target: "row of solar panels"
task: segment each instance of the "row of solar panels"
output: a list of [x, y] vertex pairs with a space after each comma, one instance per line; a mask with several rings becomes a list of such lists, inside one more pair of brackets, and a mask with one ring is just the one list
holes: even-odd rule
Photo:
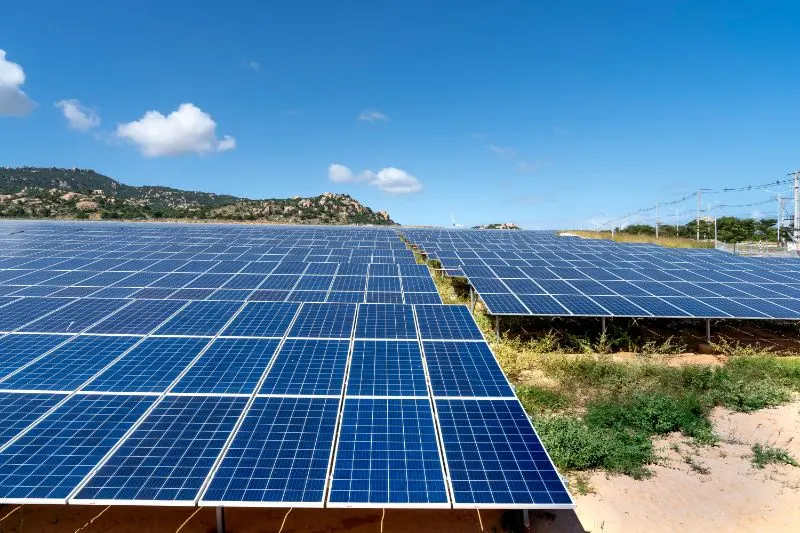
[[[539, 232], [477, 232], [410, 230], [406, 235], [437, 257], [452, 274], [466, 276], [492, 314], [501, 315], [697, 318], [800, 319], [800, 264], [796, 267], [760, 262], [712, 250], [690, 251], [666, 249], [655, 246], [637, 246], [570, 238], [562, 238]], [[499, 242], [508, 247], [504, 252], [492, 250]], [[467, 248], [461, 250], [448, 248], [459, 241]], [[569, 252], [561, 249], [571, 245]]]
[[[572, 507], [572, 501], [466, 307], [437, 306], [247, 303], [230, 312], [208, 302], [190, 302], [174, 310], [165, 302], [134, 302], [105, 319], [81, 322], [81, 335], [13, 333], [0, 338], [0, 502], [52, 502], [165, 505], [341, 506], [360, 507]], [[55, 320], [49, 329], [70, 329], [74, 326]], [[122, 314], [136, 305], [144, 305], [139, 313]], [[125, 326], [130, 321], [141, 323], [139, 329]], [[88, 333], [125, 331], [125, 335]], [[149, 328], [150, 335], [129, 334]]]

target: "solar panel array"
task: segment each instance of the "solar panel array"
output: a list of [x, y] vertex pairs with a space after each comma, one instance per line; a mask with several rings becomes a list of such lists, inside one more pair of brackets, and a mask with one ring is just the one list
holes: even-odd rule
[[[0, 295], [5, 303], [16, 297], [44, 297], [53, 299], [50, 306], [68, 302], [67, 298], [111, 299], [111, 302], [88, 302], [86, 312], [74, 311], [85, 322], [105, 313], [100, 304], [110, 309], [127, 299], [150, 300], [258, 301], [432, 304], [442, 302], [426, 267], [415, 263], [414, 257], [391, 229], [201, 225], [173, 225], [156, 228], [151, 224], [131, 225], [84, 223], [5, 222], [0, 229]], [[30, 317], [38, 316], [43, 303], [35, 303]], [[22, 299], [15, 309], [24, 314], [27, 303]], [[0, 329], [8, 329], [4, 315], [0, 312]], [[79, 328], [82, 322], [76, 321], [72, 328]], [[19, 315], [18, 322], [29, 315]]]
[[649, 244], [622, 244], [609, 241], [559, 236], [550, 232], [533, 231], [403, 230], [406, 237], [443, 266], [451, 275], [466, 276], [492, 315], [693, 318], [800, 319], [800, 261], [791, 258], [771, 259], [742, 257], [711, 249], [671, 249]]
[[[10, 294], [18, 270], [36, 288], [52, 274], [77, 284], [100, 274], [107, 286], [68, 285], [70, 297], [47, 294], [2, 297], [0, 315], [0, 503], [93, 503], [97, 504], [352, 507], [573, 507], [573, 502], [509, 384], [466, 307], [431, 304], [269, 301], [254, 299], [210, 299], [195, 291], [174, 299], [152, 291], [144, 297], [76, 290], [118, 288], [128, 274], [140, 283], [169, 276], [204, 275], [186, 271], [199, 261], [238, 262], [265, 270], [263, 258], [240, 257], [262, 246], [251, 241], [265, 239], [303, 247], [303, 261], [281, 259], [272, 267], [306, 272], [332, 262], [336, 272], [367, 264], [367, 279], [397, 270], [402, 300], [405, 277], [426, 279], [386, 230], [217, 226], [0, 223], [1, 253], [0, 288]], [[331, 257], [339, 242], [356, 250], [389, 250], [396, 263], [309, 261], [310, 255]], [[170, 273], [150, 271], [151, 262], [169, 261]], [[135, 261], [136, 271], [114, 270], [121, 261]], [[92, 264], [105, 268], [83, 278], [83, 269]], [[92, 246], [84, 246], [79, 233], [86, 231]], [[237, 253], [237, 260], [208, 256]], [[69, 261], [70, 270], [56, 270], [62, 261]]]

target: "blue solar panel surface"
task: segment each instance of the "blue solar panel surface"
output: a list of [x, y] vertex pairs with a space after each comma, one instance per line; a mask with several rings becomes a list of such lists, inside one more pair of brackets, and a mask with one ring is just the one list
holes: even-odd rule
[[[12, 503], [55, 502], [164, 505], [206, 504], [275, 506], [448, 507], [454, 504], [448, 491], [433, 399], [514, 398], [465, 306], [443, 306], [426, 264], [420, 266], [393, 229], [348, 228], [0, 222], [0, 479], [0, 501]], [[504, 265], [499, 252], [491, 265], [503, 274], [525, 277], [525, 266]], [[757, 310], [750, 300], [760, 297], [737, 286], [741, 307]], [[800, 287], [773, 293], [788, 301], [800, 295]], [[760, 277], [768, 287], [759, 287], [761, 295], [776, 283]], [[794, 305], [772, 305], [789, 313]]]
[[354, 342], [346, 394], [350, 396], [428, 396], [427, 386], [424, 373], [421, 352], [417, 342], [401, 341], [359, 341]]
[[258, 394], [299, 394], [322, 395], [340, 395], [344, 381], [349, 345], [349, 341], [322, 339], [288, 339], [281, 348], [260, 389]]
[[299, 506], [305, 504], [322, 504], [326, 484], [339, 404], [339, 398], [315, 398], [257, 397], [249, 410], [201, 500], [201, 505], [210, 502], [235, 504], [247, 502], [251, 503], [270, 502], [277, 506]]
[[345, 402], [328, 503], [332, 505], [383, 504], [417, 504], [449, 506], [432, 413], [429, 400], [403, 399], [348, 399]]
[[0, 452], [0, 499], [15, 500], [31, 499], [64, 501], [90, 471], [95, 467], [153, 402], [155, 398], [144, 396], [95, 395], [78, 395], [71, 398], [26, 433]]
[[210, 396], [166, 396], [89, 480], [73, 499], [77, 502], [82, 500], [97, 501], [113, 500], [120, 501], [183, 501], [193, 503], [246, 404], [246, 398]]

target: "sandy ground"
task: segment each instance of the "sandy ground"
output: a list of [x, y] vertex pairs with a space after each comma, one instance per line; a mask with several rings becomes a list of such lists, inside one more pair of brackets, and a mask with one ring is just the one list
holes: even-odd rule
[[793, 457], [800, 458], [800, 400], [772, 409], [767, 409], [751, 414], [735, 413], [717, 408], [712, 416], [715, 428], [722, 440], [718, 445], [694, 449], [677, 434], [656, 443], [664, 459], [663, 464], [652, 467], [655, 476], [644, 482], [624, 476], [608, 476], [599, 472], [589, 478], [597, 494], [576, 496], [577, 513], [584, 530], [593, 532], [642, 531], [654, 532], [691, 531], [718, 531], [777, 532], [800, 531], [800, 467], [768, 465], [763, 470], [754, 468], [750, 463], [751, 446], [756, 443], [768, 443], [788, 450]]
[[[717, 408], [711, 416], [721, 441], [718, 445], [695, 448], [679, 435], [673, 435], [656, 442], [663, 462], [652, 467], [654, 477], [643, 481], [597, 473], [589, 477], [596, 494], [576, 495], [577, 511], [541, 512], [532, 514], [535, 533], [622, 532], [777, 532], [800, 531], [800, 468], [770, 465], [763, 469], [755, 469], [750, 462], [752, 443], [766, 443], [787, 449], [793, 457], [800, 459], [800, 404], [799, 400], [776, 408], [745, 415]], [[174, 532], [197, 510], [190, 508], [160, 508], [64, 506], [1, 506], [0, 511], [0, 533], [46, 532], [61, 533], [84, 532], [157, 533]], [[294, 509], [286, 517], [286, 509], [227, 509], [227, 531], [233, 533], [278, 532], [285, 517], [283, 533], [377, 533], [381, 531], [381, 511], [318, 509]], [[483, 531], [497, 533], [502, 531], [502, 512], [482, 510], [479, 522], [477, 511], [387, 510], [384, 518], [382, 531], [386, 533], [462, 533]], [[216, 530], [214, 509], [200, 509], [179, 531], [187, 533], [210, 533]]]

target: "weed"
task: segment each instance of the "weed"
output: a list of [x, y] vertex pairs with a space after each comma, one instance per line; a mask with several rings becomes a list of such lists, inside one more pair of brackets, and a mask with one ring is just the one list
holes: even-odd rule
[[751, 461], [754, 467], [762, 469], [768, 464], [783, 464], [798, 467], [800, 465], [786, 450], [772, 446], [768, 444], [762, 444], [758, 443], [753, 445], [751, 449], [753, 453]]
[[565, 395], [558, 391], [552, 389], [534, 385], [523, 385], [516, 388], [516, 393], [521, 402], [528, 413], [533, 413], [545, 411], [556, 411], [564, 409], [569, 406], [569, 400]]
[[575, 492], [580, 495], [596, 494], [595, 488], [591, 485], [590, 479], [588, 475], [583, 473], [579, 473], [573, 477], [570, 481], [571, 481], [570, 486], [574, 488]]
[[620, 431], [632, 431], [648, 436], [678, 431], [703, 443], [712, 443], [716, 441], [711, 424], [706, 417], [706, 410], [695, 395], [672, 397], [657, 393], [642, 393], [623, 399], [611, 399], [604, 402], [589, 404], [584, 420], [591, 426], [611, 428]]
[[706, 466], [696, 461], [695, 458], [689, 455], [685, 455], [683, 458], [684, 462], [689, 466], [691, 470], [697, 473], [704, 475], [710, 474], [710, 469]]
[[584, 470], [594, 468], [602, 468], [607, 471], [627, 474], [637, 479], [648, 477], [651, 473], [643, 466], [656, 460], [651, 440], [640, 434], [616, 431], [612, 429], [593, 427], [576, 417], [564, 415], [549, 415], [535, 418], [534, 423], [541, 438], [551, 457], [558, 467], [567, 470]]
[[661, 342], [655, 339], [651, 339], [646, 341], [641, 345], [640, 352], [645, 355], [662, 354], [677, 354], [684, 353], [687, 348], [686, 344], [677, 340], [674, 336], [670, 336]]

